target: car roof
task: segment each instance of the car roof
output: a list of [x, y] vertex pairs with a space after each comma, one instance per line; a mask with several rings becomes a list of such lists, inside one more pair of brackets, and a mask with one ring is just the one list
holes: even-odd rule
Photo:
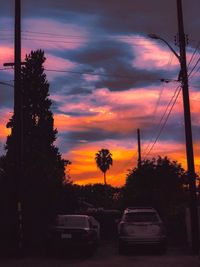
[[137, 212], [156, 212], [157, 214], [157, 212], [154, 208], [150, 207], [129, 207], [125, 209], [124, 212], [124, 213]]
[[60, 218], [61, 217], [71, 217], [84, 218], [89, 218], [89, 216], [87, 215], [73, 214], [60, 214], [56, 216]]
[[151, 209], [156, 210], [152, 207], [148, 206], [132, 206], [130, 207], [125, 208], [128, 209]]

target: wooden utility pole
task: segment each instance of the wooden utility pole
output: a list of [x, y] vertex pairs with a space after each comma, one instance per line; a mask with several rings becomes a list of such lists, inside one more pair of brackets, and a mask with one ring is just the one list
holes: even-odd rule
[[17, 225], [19, 235], [18, 238], [18, 244], [20, 249], [22, 246], [22, 215], [21, 190], [22, 168], [22, 152], [23, 148], [22, 141], [23, 140], [22, 135], [22, 101], [21, 78], [21, 0], [15, 0], [15, 39], [14, 62], [14, 122], [13, 133], [12, 131], [14, 141], [15, 149], [15, 160], [16, 182], [16, 189], [17, 201], [18, 223], [18, 227]]
[[140, 129], [137, 129], [137, 133], [138, 145], [138, 169], [141, 165], [141, 149], [140, 134]]
[[178, 25], [178, 34], [179, 38], [180, 56], [181, 72], [180, 74], [182, 86], [184, 113], [185, 129], [186, 143], [187, 163], [189, 183], [190, 197], [190, 207], [191, 227], [192, 243], [192, 247], [193, 253], [197, 254], [199, 250], [199, 239], [198, 210], [197, 206], [196, 187], [196, 179], [194, 163], [193, 143], [192, 136], [191, 118], [190, 109], [189, 95], [188, 82], [188, 76], [186, 58], [186, 48], [185, 50], [186, 44], [185, 37], [183, 20], [182, 5], [182, 0], [177, 0]]

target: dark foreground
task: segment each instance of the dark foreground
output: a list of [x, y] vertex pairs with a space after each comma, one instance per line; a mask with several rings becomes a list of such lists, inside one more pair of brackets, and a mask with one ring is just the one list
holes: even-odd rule
[[75, 253], [71, 253], [67, 255], [62, 255], [58, 256], [52, 255], [49, 257], [29, 257], [14, 259], [8, 258], [0, 259], [0, 266], [3, 267], [60, 267], [68, 266], [85, 267], [96, 267], [100, 266], [107, 267], [121, 267], [125, 266], [127, 267], [131, 266], [142, 267], [156, 267], [160, 266], [165, 267], [200, 267], [200, 257], [191, 255], [186, 248], [174, 247], [169, 247], [166, 254], [160, 255], [155, 251], [150, 251], [146, 249], [140, 250], [142, 249], [137, 250], [131, 249], [126, 254], [120, 255], [114, 242], [110, 242], [103, 241], [100, 245], [96, 252], [91, 256], [84, 256], [80, 251]]

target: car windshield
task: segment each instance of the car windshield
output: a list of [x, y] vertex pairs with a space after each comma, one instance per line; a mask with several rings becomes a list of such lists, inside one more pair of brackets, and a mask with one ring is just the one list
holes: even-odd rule
[[73, 228], [87, 228], [89, 227], [89, 223], [87, 217], [75, 216], [58, 216], [57, 219], [57, 225], [59, 226], [63, 226]]
[[127, 222], [157, 222], [158, 220], [157, 214], [154, 212], [130, 212], [132, 213], [127, 213], [124, 218], [124, 221]]

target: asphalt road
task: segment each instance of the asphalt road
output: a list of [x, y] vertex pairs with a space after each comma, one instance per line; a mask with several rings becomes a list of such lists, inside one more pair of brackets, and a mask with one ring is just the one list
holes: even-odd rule
[[117, 249], [115, 242], [107, 242], [103, 241], [100, 245], [97, 251], [90, 257], [86, 257], [74, 255], [69, 255], [65, 257], [58, 258], [53, 256], [49, 258], [45, 257], [26, 258], [20, 259], [0, 259], [0, 266], [3, 267], [69, 267], [108, 267], [127, 267], [131, 266], [142, 267], [198, 267], [200, 266], [200, 257], [190, 255], [186, 249], [174, 247], [170, 247], [165, 255], [160, 255], [154, 251], [150, 252], [146, 250], [144, 251], [140, 250], [136, 252], [137, 251], [130, 250], [127, 254], [123, 255], [119, 255]]

